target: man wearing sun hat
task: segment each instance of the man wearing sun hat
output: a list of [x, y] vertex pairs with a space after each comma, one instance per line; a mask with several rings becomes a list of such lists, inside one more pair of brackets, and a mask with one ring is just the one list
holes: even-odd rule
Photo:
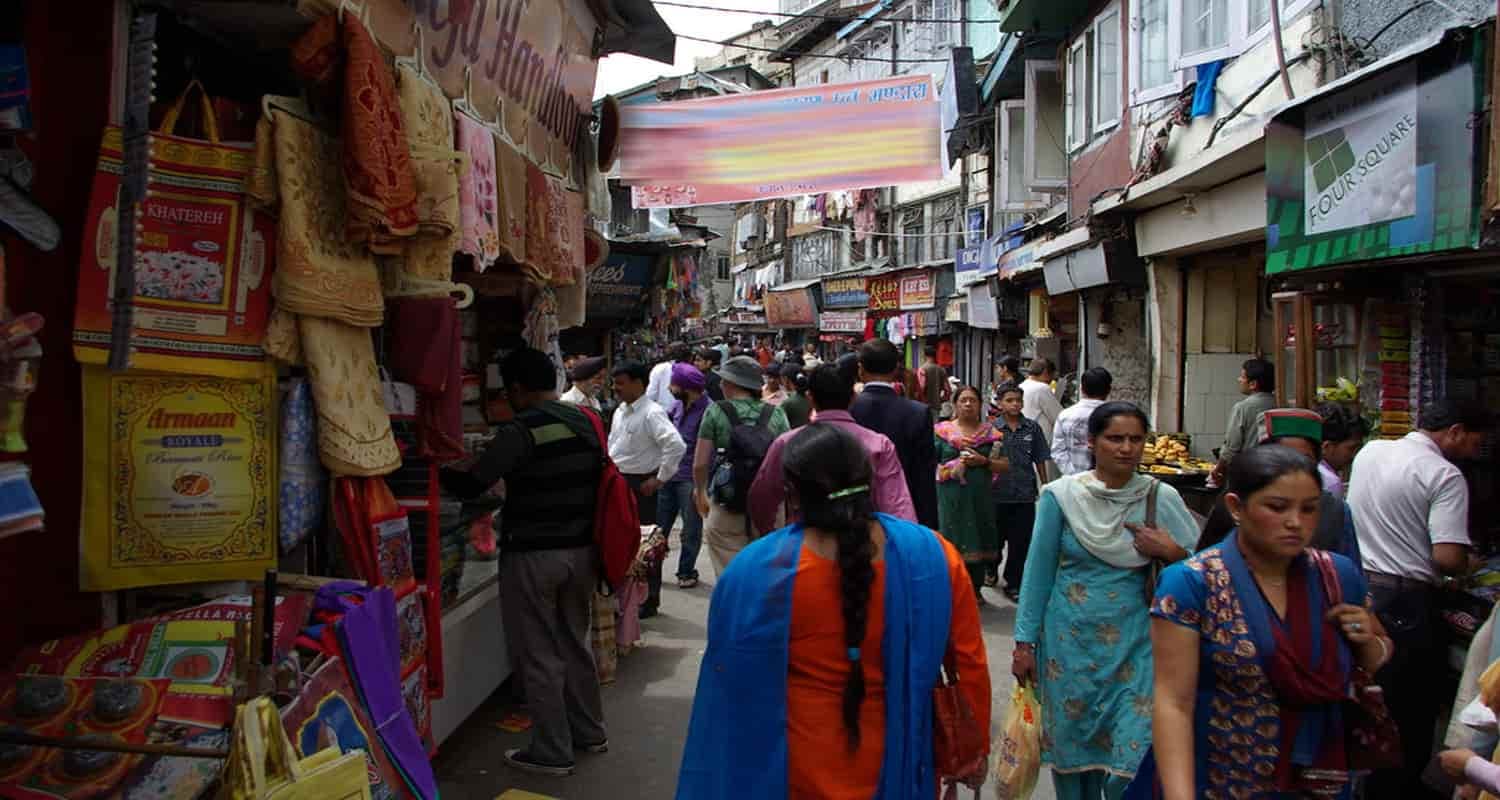
[[[719, 369], [725, 400], [707, 407], [699, 428], [693, 463], [693, 473], [697, 507], [705, 517], [704, 538], [717, 574], [749, 543], [752, 533], [746, 513], [726, 507], [709, 493], [710, 476], [718, 453], [729, 447], [734, 420], [743, 425], [756, 425], [762, 421], [774, 436], [790, 430], [787, 419], [781, 408], [766, 405], [760, 398], [765, 372], [756, 359], [746, 356], [729, 358]], [[764, 409], [770, 410], [762, 419]]]

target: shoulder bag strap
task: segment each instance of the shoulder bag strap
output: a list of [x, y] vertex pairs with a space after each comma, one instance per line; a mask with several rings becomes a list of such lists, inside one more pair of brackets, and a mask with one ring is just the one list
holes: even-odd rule
[[1147, 527], [1156, 527], [1157, 519], [1157, 509], [1159, 490], [1161, 482], [1156, 479], [1151, 479], [1152, 483], [1147, 496], [1144, 523]]
[[716, 404], [727, 417], [731, 427], [741, 424], [738, 414], [732, 402], [728, 400], [723, 400]]
[[1320, 576], [1325, 596], [1330, 607], [1343, 603], [1342, 583], [1332, 559], [1327, 552], [1309, 547], [1307, 552]]
[[764, 403], [758, 418], [757, 427], [768, 427], [775, 407], [768, 403]]
[[608, 442], [601, 416], [590, 409], [586, 407], [579, 407], [580, 410], [589, 421], [598, 439], [602, 455], [604, 461], [609, 462], [608, 446]]

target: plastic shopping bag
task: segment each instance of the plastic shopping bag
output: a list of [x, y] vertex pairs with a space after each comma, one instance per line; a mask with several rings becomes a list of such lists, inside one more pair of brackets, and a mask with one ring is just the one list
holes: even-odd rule
[[1002, 729], [1000, 741], [995, 750], [996, 797], [1000, 800], [1023, 800], [1030, 797], [1037, 783], [1041, 763], [1040, 724], [1040, 706], [1032, 687], [1017, 685], [1012, 692], [1011, 704]]

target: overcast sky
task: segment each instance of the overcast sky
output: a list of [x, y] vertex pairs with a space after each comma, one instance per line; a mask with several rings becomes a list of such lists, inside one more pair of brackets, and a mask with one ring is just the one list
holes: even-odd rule
[[[720, 48], [716, 45], [680, 39], [677, 43], [675, 65], [670, 65], [622, 54], [608, 56], [600, 62], [595, 93], [595, 98], [629, 89], [660, 77], [691, 72], [695, 58], [711, 55]], [[658, 12], [675, 33], [716, 40], [726, 39], [750, 28], [753, 23], [762, 19], [778, 20], [778, 17], [700, 10], [658, 5]], [[707, 6], [742, 9], [763, 12], [778, 10], [778, 0], [681, 0]]]

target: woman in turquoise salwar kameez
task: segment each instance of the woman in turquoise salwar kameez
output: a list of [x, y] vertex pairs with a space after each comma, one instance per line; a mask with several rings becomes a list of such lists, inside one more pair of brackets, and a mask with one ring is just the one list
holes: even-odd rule
[[[1152, 688], [1148, 570], [1153, 561], [1171, 563], [1187, 557], [1199, 534], [1198, 526], [1174, 488], [1137, 473], [1149, 424], [1143, 412], [1132, 403], [1110, 402], [1093, 411], [1088, 428], [1096, 469], [1057, 480], [1043, 488], [1022, 583], [1013, 671], [1019, 681], [1036, 685], [1041, 703], [1043, 764], [1050, 767], [1060, 800], [1115, 800], [1121, 796], [1151, 744]], [[1155, 493], [1155, 525], [1146, 526], [1148, 498]]]

